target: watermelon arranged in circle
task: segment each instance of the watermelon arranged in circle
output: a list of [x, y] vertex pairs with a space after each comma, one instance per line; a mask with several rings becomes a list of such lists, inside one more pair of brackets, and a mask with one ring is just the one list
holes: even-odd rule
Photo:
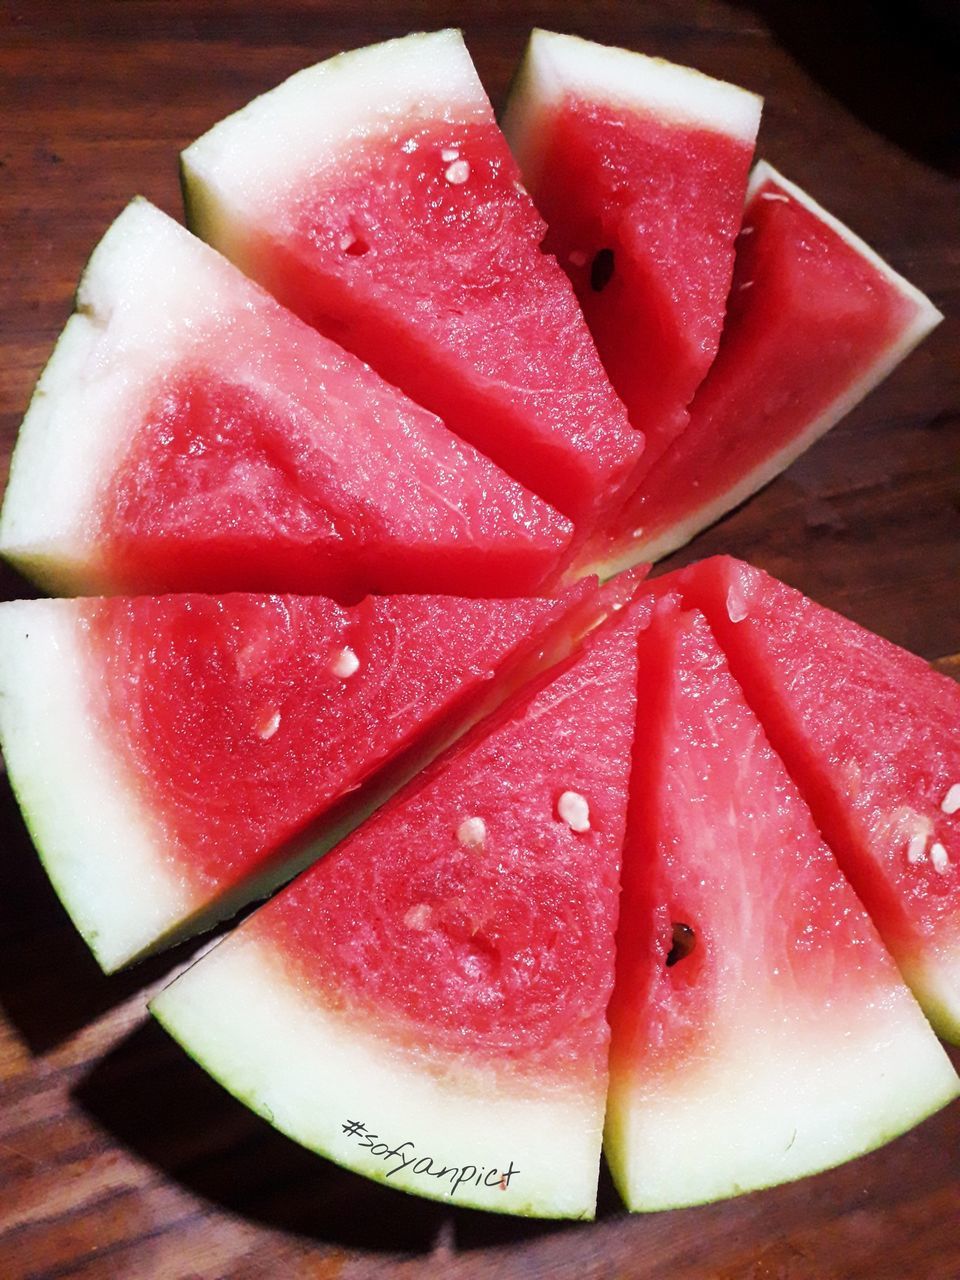
[[189, 225], [303, 318], [366, 361], [520, 481], [578, 523], [590, 528], [629, 486], [644, 445], [606, 377], [569, 282], [551, 256], [541, 253], [544, 226], [528, 194], [458, 31], [414, 35], [339, 56], [299, 73], [213, 128], [182, 155]]
[[0, 737], [7, 769], [39, 851], [64, 904], [104, 969], [110, 970], [230, 914], [313, 860], [443, 745], [469, 719], [489, 710], [515, 683], [565, 653], [595, 618], [594, 588], [585, 583], [560, 600], [480, 601], [450, 597], [372, 597], [349, 609], [321, 597], [236, 595], [21, 601], [0, 605]]
[[153, 1002], [153, 1012], [207, 1070], [284, 1132], [351, 1169], [416, 1194], [489, 1210], [559, 1217], [590, 1217], [594, 1210], [606, 1089], [609, 1030], [604, 1016], [613, 981], [619, 867], [635, 714], [637, 625], [645, 609], [640, 603], [593, 637], [573, 664], [471, 735], [366, 824], [198, 962]]
[[97, 248], [80, 283], [76, 311], [62, 334], [22, 426], [0, 524], [0, 552], [45, 587], [71, 595], [239, 589], [321, 593], [356, 601], [369, 591], [501, 596], [534, 593], [556, 568], [570, 538], [571, 524], [351, 356], [297, 320], [232, 265], [145, 201], [134, 201], [117, 220]]
[[708, 1201], [797, 1178], [856, 1156], [912, 1126], [960, 1093], [956, 1075], [829, 849], [733, 677], [703, 615], [671, 609], [668, 595], [639, 641], [639, 709], [629, 828], [625, 847], [616, 990], [611, 1006], [611, 1082], [604, 1147], [618, 1188], [630, 1210], [650, 1210]]
[[634, 424], [645, 432], [644, 470], [649, 468], [686, 425], [688, 405], [716, 355], [733, 268], [734, 255], [762, 102], [750, 92], [660, 59], [542, 30], [533, 32], [507, 106], [503, 126], [531, 194], [549, 226], [545, 244], [569, 275], [607, 371]]
[[816, 820], [934, 1027], [943, 1038], [960, 1044], [960, 686], [916, 657], [743, 562], [720, 557], [701, 562], [662, 581], [707, 614], [727, 654], [733, 671], [812, 810]]
[[734, 278], [719, 353], [691, 406], [689, 426], [651, 470], [625, 508], [580, 556], [580, 565], [604, 566], [603, 573], [637, 561], [656, 560], [672, 551], [769, 482], [867, 395], [943, 318], [930, 301], [849, 230], [765, 162], [755, 168], [738, 246]]
[[871, 388], [940, 318], [931, 304], [810, 198], [763, 163], [754, 171], [727, 295], [759, 99], [682, 67], [537, 31], [506, 119], [524, 172], [511, 156], [458, 32], [398, 39], [309, 68], [215, 127], [183, 154], [188, 217], [206, 245], [141, 199], [126, 209], [97, 248], [23, 426], [0, 522], [0, 552], [45, 587], [92, 597], [0, 604], [0, 736], [6, 768], [52, 883], [107, 971], [209, 925], [303, 873], [157, 998], [153, 1012], [215, 1077], [291, 1138], [391, 1187], [484, 1210], [573, 1218], [593, 1215], [602, 1131], [617, 1184], [631, 1210], [697, 1203], [821, 1170], [891, 1138], [958, 1094], [958, 1081], [894, 963], [941, 1034], [960, 1039], [959, 692], [923, 664], [745, 565], [715, 559], [638, 590], [645, 568], [546, 598], [557, 582], [663, 555], [767, 481]]

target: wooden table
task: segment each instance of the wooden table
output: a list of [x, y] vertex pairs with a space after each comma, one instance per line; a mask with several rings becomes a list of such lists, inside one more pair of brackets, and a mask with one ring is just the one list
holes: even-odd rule
[[[144, 998], [168, 973], [169, 958], [107, 980], [97, 971], [45, 882], [6, 786], [0, 813], [0, 1277], [154, 1278], [399, 1276], [784, 1280], [955, 1280], [960, 1274], [960, 1105], [871, 1156], [798, 1184], [704, 1208], [629, 1219], [605, 1182], [596, 1225], [533, 1223], [444, 1208], [376, 1187], [300, 1150], [246, 1111], [206, 1078], [144, 1013]], [[175, 153], [221, 116], [294, 70], [333, 51], [417, 28], [462, 23], [492, 98], [501, 97], [529, 27], [539, 23], [665, 55], [766, 94], [761, 152], [847, 220], [953, 316], [960, 315], [959, 64], [951, 30], [892, 15], [867, 3], [604, 0], [564, 3], [486, 0], [401, 3], [90, 0], [80, 4], [7, 1], [0, 20], [0, 333], [0, 453], [6, 459], [31, 387], [67, 314], [78, 271], [98, 237], [134, 191], [179, 214]], [[882, 389], [761, 496], [696, 541], [683, 560], [722, 548], [753, 559], [828, 604], [931, 659], [960, 649], [960, 522], [955, 471], [960, 435], [960, 377], [955, 320], [949, 320]], [[29, 590], [8, 572], [0, 584], [7, 598]]]

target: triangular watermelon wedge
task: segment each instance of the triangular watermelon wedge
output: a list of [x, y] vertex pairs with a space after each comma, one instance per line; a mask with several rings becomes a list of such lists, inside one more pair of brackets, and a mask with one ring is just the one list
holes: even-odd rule
[[595, 634], [573, 665], [473, 734], [162, 993], [151, 1008], [165, 1026], [222, 1083], [288, 1135], [339, 1163], [408, 1192], [489, 1210], [552, 1217], [590, 1217], [594, 1212], [607, 1072], [608, 1028], [604, 1014], [612, 985], [619, 868], [634, 721], [636, 605], [615, 625]]
[[234, 595], [26, 601], [0, 604], [0, 734], [6, 767], [41, 856], [64, 904], [104, 969], [113, 970], [149, 950], [206, 927], [294, 874], [342, 835], [464, 727], [501, 701], [517, 683], [567, 653], [596, 616], [595, 586], [585, 583], [560, 600], [475, 601], [451, 597], [373, 597], [349, 609], [321, 597]]
[[306, 320], [358, 355], [527, 486], [575, 521], [589, 526], [628, 487], [644, 444], [607, 379], [569, 282], [553, 258], [540, 252], [545, 227], [527, 193], [459, 32], [451, 30], [410, 36], [344, 54], [301, 72], [219, 124], [182, 154], [189, 225]]
[[734, 254], [762, 103], [753, 93], [663, 60], [549, 31], [533, 31], [509, 100], [502, 125], [531, 193], [549, 228], [544, 244], [569, 274], [608, 374], [627, 407], [632, 423], [647, 436], [642, 468], [648, 469], [687, 423], [687, 408], [717, 352], [733, 268]]
[[661, 580], [708, 616], [727, 653], [733, 671], [810, 806], [819, 825], [938, 1034], [960, 1044], [960, 686], [909, 653], [809, 599], [750, 565], [720, 556]]
[[224, 259], [148, 203], [137, 199], [115, 221], [93, 255], [79, 286], [76, 311], [63, 332], [21, 428], [0, 524], [0, 552], [45, 588], [64, 594], [114, 594], [198, 590], [252, 590], [321, 593], [354, 602], [370, 591], [502, 596], [534, 593], [556, 566], [572, 532], [565, 520], [353, 357], [306, 326]]
[[639, 642], [639, 706], [630, 820], [625, 848], [616, 991], [612, 1003], [611, 1085], [604, 1146], [618, 1188], [631, 1210], [651, 1210], [703, 1202], [790, 1180], [847, 1160], [892, 1138], [957, 1096], [960, 1083], [927, 1023], [739, 689], [702, 614], [679, 613], [667, 598]]
[[863, 399], [943, 318], [931, 302], [850, 230], [768, 164], [760, 162], [751, 178], [724, 329], [717, 357], [691, 405], [689, 425], [643, 479], [623, 510], [577, 561], [605, 575], [640, 560], [657, 560], [678, 548], [773, 479]]

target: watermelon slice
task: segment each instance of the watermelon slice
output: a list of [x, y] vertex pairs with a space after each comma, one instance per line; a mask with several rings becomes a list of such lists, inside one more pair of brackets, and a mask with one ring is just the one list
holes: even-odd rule
[[110, 971], [157, 946], [214, 923], [299, 870], [443, 745], [467, 717], [487, 712], [517, 681], [566, 652], [591, 619], [596, 589], [587, 584], [560, 600], [475, 601], [448, 597], [373, 597], [350, 609], [323, 598], [243, 595], [23, 601], [0, 605], [0, 733], [6, 766], [36, 843], [59, 895], [102, 966]]
[[533, 31], [502, 122], [527, 186], [549, 227], [545, 245], [569, 274], [608, 374], [627, 407], [632, 423], [646, 433], [645, 468], [649, 467], [687, 423], [686, 410], [717, 351], [733, 269], [734, 253], [762, 103], [755, 95], [692, 70], [640, 54], [542, 30]]
[[642, 450], [642, 435], [632, 430], [603, 370], [569, 282], [554, 260], [540, 251], [545, 228], [526, 191], [458, 31], [414, 35], [341, 55], [298, 74], [213, 128], [182, 155], [189, 224], [298, 314], [365, 360], [519, 480], [575, 521], [589, 522], [628, 485]]
[[152, 1010], [185, 1048], [232, 1091], [291, 1137], [350, 1168], [409, 1192], [484, 1209], [541, 1216], [589, 1217], [594, 1211], [607, 1071], [608, 1029], [604, 1014], [612, 986], [619, 869], [635, 708], [637, 605], [595, 636], [575, 664], [475, 733], [160, 995]]
[[348, 354], [304, 325], [222, 258], [145, 201], [135, 201], [116, 221], [96, 250], [78, 289], [77, 312], [66, 326], [21, 429], [0, 527], [0, 552], [45, 587], [68, 594], [241, 589], [322, 593], [356, 601], [368, 592], [426, 591], [501, 596], [534, 592], [557, 564], [571, 532], [570, 524]]
[[943, 318], [926, 297], [895, 272], [851, 232], [767, 164], [760, 163], [752, 176], [725, 327], [718, 356], [692, 405], [689, 426], [651, 471], [605, 536], [580, 557], [584, 566], [601, 565], [605, 574], [638, 560], [655, 560], [671, 552], [767, 483], [858, 403]]
[[733, 671], [806, 798], [819, 825], [930, 1020], [942, 1037], [960, 1044], [960, 686], [919, 659], [746, 564], [717, 557], [662, 580], [707, 614], [727, 653]]
[[616, 1183], [630, 1210], [651, 1210], [709, 1201], [806, 1175], [856, 1156], [907, 1129], [960, 1093], [960, 1082], [840, 870], [737, 685], [702, 614], [659, 612], [640, 642], [638, 733], [624, 864], [616, 991], [611, 1006], [612, 1044], [606, 1151]]

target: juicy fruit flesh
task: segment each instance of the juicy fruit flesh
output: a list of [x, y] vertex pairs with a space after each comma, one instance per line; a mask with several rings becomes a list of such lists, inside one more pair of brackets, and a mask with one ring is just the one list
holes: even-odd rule
[[[263, 863], [276, 849], [391, 757], [418, 732], [425, 732], [445, 710], [480, 686], [513, 645], [521, 643], [552, 608], [548, 600], [523, 600], [492, 610], [490, 602], [411, 597], [371, 599], [348, 611], [323, 598], [236, 595], [223, 597], [165, 597], [91, 602], [82, 617], [92, 713], [150, 821], [159, 826], [162, 843], [178, 874], [208, 891], [226, 889]], [[443, 634], [447, 660], [437, 661], [437, 631]], [[430, 678], [422, 673], [429, 654]]]
[[[209, 367], [176, 369], [155, 391], [120, 464], [102, 489], [94, 521], [96, 542], [106, 551], [112, 574], [120, 583], [146, 583], [155, 588], [311, 590], [354, 600], [370, 590], [458, 590], [493, 595], [534, 590], [557, 562], [565, 537], [564, 521], [503, 477], [512, 507], [505, 511], [504, 494], [491, 503], [488, 468], [474, 475], [458, 444], [417, 438], [418, 427], [443, 430], [415, 408], [379, 403], [369, 388], [364, 405], [356, 404], [364, 389], [345, 385], [325, 398], [323, 426], [309, 409], [239, 371], [232, 379]], [[388, 431], [377, 442], [355, 429], [353, 415], [359, 412], [372, 433], [384, 422]], [[412, 499], [415, 486], [428, 501]]]
[[574, 519], [593, 514], [600, 499], [624, 485], [639, 457], [643, 439], [632, 431], [604, 373], [567, 280], [553, 261], [539, 252], [544, 225], [517, 181], [519, 174], [494, 123], [413, 122], [344, 147], [329, 170], [298, 176], [295, 196], [285, 189], [258, 216], [259, 225], [243, 254], [245, 264], [278, 298], [309, 322], [366, 361], [513, 475]]
[[[646, 434], [645, 468], [649, 467], [687, 423], [686, 409], [717, 351], [733, 266], [733, 248], [752, 151], [750, 143], [715, 131], [678, 124], [567, 94], [550, 122], [535, 198], [549, 228], [544, 245], [568, 272], [611, 381], [628, 408], [632, 423]], [[600, 270], [602, 253], [610, 253], [608, 280]]]
[[[630, 1039], [616, 1041], [612, 1057], [628, 1071], [640, 1053], [648, 1065], [675, 1071], [677, 1053], [707, 1054], [714, 1019], [723, 1020], [724, 1008], [746, 996], [804, 1017], [843, 997], [847, 979], [860, 993], [871, 980], [896, 976], [863, 909], [841, 875], [812, 818], [739, 691], [702, 616], [672, 620], [666, 637], [655, 628], [639, 642], [641, 703], [627, 862], [625, 857], [623, 926], [619, 946], [624, 984], [613, 1002], [614, 1020], [630, 1027]], [[692, 936], [679, 948], [675, 925], [684, 924]]]
[[[580, 1078], [593, 1089], [605, 1073], [607, 1034], [604, 1012], [612, 980], [619, 854], [623, 828], [635, 688], [634, 624], [627, 620], [521, 706], [483, 727], [419, 781], [412, 795], [401, 796], [268, 906], [245, 928], [271, 941], [290, 969], [292, 981], [326, 1007], [348, 1012], [355, 1026], [375, 1026], [377, 1035], [445, 1061], [451, 1054], [514, 1069], [536, 1080]], [[573, 790], [589, 809], [589, 830], [576, 830], [563, 816], [562, 795]]]
[[[960, 721], [960, 687], [917, 658], [749, 566], [721, 557], [670, 577], [689, 603], [706, 611], [729, 654], [732, 667], [768, 728], [771, 739], [804, 791], [819, 823], [889, 946], [913, 982], [912, 967], [925, 961], [955, 968], [960, 939], [957, 878], [960, 873], [960, 819], [942, 807], [952, 786], [960, 777], [957, 725]], [[742, 618], [732, 622], [728, 602], [732, 597]], [[930, 855], [938, 843], [946, 861]], [[918, 996], [924, 1003], [928, 994], [917, 987]]]
[[717, 357], [691, 406], [689, 425], [645, 478], [608, 537], [613, 543], [639, 529], [642, 545], [737, 483], [744, 475], [781, 450], [864, 375], [914, 317], [917, 307], [895, 284], [807, 208], [768, 179], [753, 196], [744, 216], [724, 329]]

